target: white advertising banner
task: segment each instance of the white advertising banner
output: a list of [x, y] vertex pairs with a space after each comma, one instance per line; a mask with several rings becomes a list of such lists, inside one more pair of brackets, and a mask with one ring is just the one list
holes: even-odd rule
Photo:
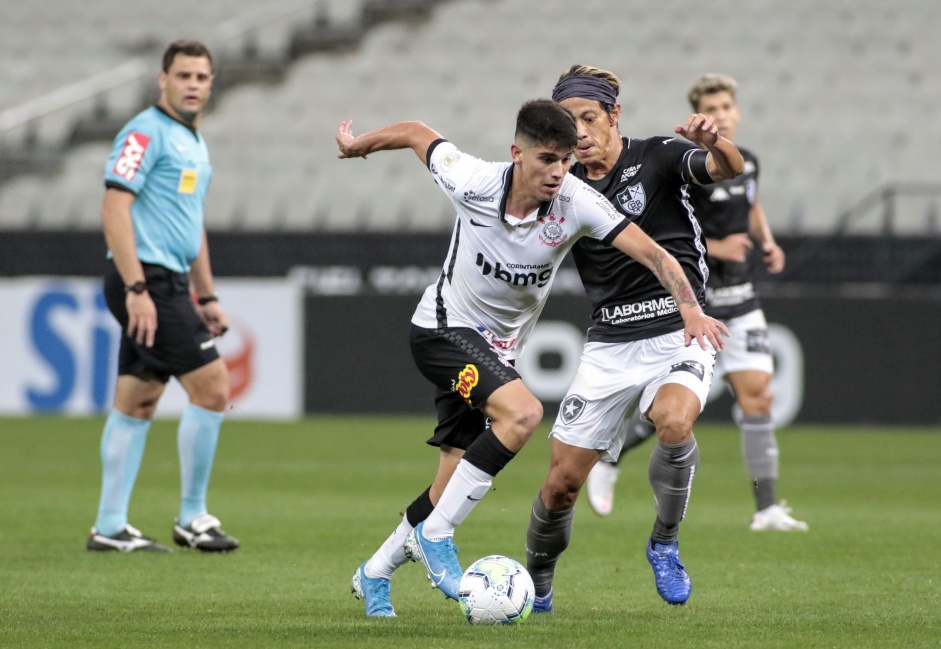
[[[104, 303], [100, 280], [39, 277], [0, 279], [0, 414], [50, 413], [84, 415], [103, 413], [112, 407], [120, 329]], [[218, 349], [230, 370], [232, 401], [226, 416], [250, 418], [298, 418], [303, 412], [303, 353], [302, 291], [297, 284], [281, 279], [217, 279], [216, 287], [230, 320], [230, 329], [218, 342]], [[157, 417], [178, 416], [186, 402], [186, 394], [172, 378], [157, 408]]]

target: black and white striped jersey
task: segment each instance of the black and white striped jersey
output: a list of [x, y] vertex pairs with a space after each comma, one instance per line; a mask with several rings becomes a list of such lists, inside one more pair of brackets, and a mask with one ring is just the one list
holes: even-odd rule
[[[699, 225], [689, 200], [689, 190], [696, 167], [704, 174], [706, 152], [680, 138], [654, 137], [646, 139], [623, 138], [623, 150], [614, 168], [601, 180], [588, 180], [584, 166], [576, 162], [570, 172], [608, 198], [614, 206], [679, 261], [700, 303], [704, 304], [704, 287], [708, 274], [705, 245]], [[649, 269], [611, 246], [589, 239], [582, 239], [573, 246], [573, 257], [593, 308], [593, 324], [588, 333], [588, 341], [623, 342], [649, 338], [683, 328], [682, 318], [673, 298]]]
[[462, 151], [446, 140], [437, 140], [430, 146], [426, 162], [437, 183], [454, 205], [457, 215], [449, 250], [438, 281], [427, 288], [412, 318], [412, 323], [423, 328], [468, 327], [477, 330], [508, 360], [517, 358], [522, 352], [527, 338], [542, 310], [560, 263], [573, 244], [585, 236], [609, 243], [629, 224], [602, 196], [570, 174], [565, 175], [559, 195], [522, 219], [505, 214], [513, 177], [513, 164], [485, 162]]
[[[758, 161], [754, 154], [744, 148], [738, 147], [745, 161], [745, 171], [738, 177], [706, 186], [690, 186], [690, 199], [701, 225], [705, 238], [722, 239], [732, 234], [749, 232], [750, 212], [756, 200], [759, 169]], [[715, 318], [728, 319], [743, 315], [760, 307], [753, 283], [757, 261], [761, 254], [760, 250], [755, 248], [744, 263], [708, 258], [710, 274], [706, 290], [707, 313]]]

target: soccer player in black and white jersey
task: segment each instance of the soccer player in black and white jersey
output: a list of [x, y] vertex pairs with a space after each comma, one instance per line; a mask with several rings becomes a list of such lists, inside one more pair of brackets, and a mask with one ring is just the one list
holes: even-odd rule
[[439, 466], [433, 483], [408, 506], [403, 521], [376, 553], [358, 568], [351, 583], [354, 594], [365, 601], [367, 616], [395, 616], [390, 596], [390, 580], [395, 569], [411, 558], [423, 563], [432, 582], [449, 598], [457, 599], [461, 569], [452, 540], [455, 530], [488, 491], [493, 479], [525, 444], [542, 418], [542, 405], [522, 382], [514, 366], [543, 307], [560, 262], [575, 242], [587, 237], [612, 246], [617, 255], [629, 254], [678, 304], [689, 338], [703, 349], [722, 345], [723, 324], [704, 315], [678, 261], [620, 214], [599, 193], [568, 173], [577, 139], [576, 123], [571, 114], [549, 99], [527, 102], [518, 113], [511, 163], [487, 163], [463, 151], [420, 122], [397, 123], [354, 137], [350, 122], [342, 122], [336, 134], [340, 158], [364, 157], [381, 150], [412, 149], [456, 208], [457, 216], [450, 246], [439, 279], [426, 290], [412, 318], [411, 348], [417, 367], [436, 387], [438, 424], [429, 444], [440, 447]]
[[[786, 502], [777, 503], [775, 494], [779, 470], [778, 446], [771, 414], [772, 401], [771, 380], [773, 365], [766, 323], [753, 282], [758, 259], [752, 248], [758, 243], [762, 260], [770, 273], [781, 273], [785, 264], [785, 254], [775, 240], [757, 195], [759, 164], [753, 153], [740, 147], [745, 161], [745, 171], [741, 176], [706, 187], [691, 187], [690, 198], [707, 242], [710, 274], [706, 292], [707, 312], [726, 323], [733, 336], [717, 359], [716, 373], [727, 381], [735, 396], [738, 408], [734, 416], [740, 428], [742, 454], [750, 476], [756, 507], [749, 529], [757, 531], [808, 531], [807, 523], [794, 519]], [[719, 74], [707, 74], [696, 80], [689, 90], [688, 99], [693, 110], [714, 117], [721, 136], [734, 140], [741, 115], [737, 100], [737, 83], [732, 77]], [[616, 464], [598, 462], [586, 482], [591, 507], [601, 515], [610, 514], [618, 471]], [[620, 456], [653, 434], [649, 424], [634, 420]]]
[[650, 460], [649, 477], [655, 498], [656, 517], [646, 551], [660, 596], [672, 605], [687, 601], [692, 586], [679, 556], [678, 527], [684, 516], [699, 455], [692, 427], [709, 393], [716, 353], [722, 345], [705, 348], [690, 344], [689, 320], [681, 317], [686, 302], [703, 306], [708, 268], [700, 229], [689, 202], [689, 186], [737, 177], [744, 169], [744, 160], [732, 142], [720, 135], [712, 117], [694, 113], [674, 131], [688, 141], [675, 137], [627, 138], [619, 133], [618, 77], [608, 71], [575, 65], [560, 76], [552, 98], [574, 114], [578, 127], [577, 162], [570, 172], [607, 197], [617, 209], [679, 261], [692, 292], [678, 300], [633, 260], [618, 253], [602, 242], [582, 239], [573, 246], [573, 257], [593, 308], [593, 320], [576, 376], [563, 402], [551, 432], [552, 454], [547, 477], [534, 501], [526, 541], [527, 564], [536, 588], [535, 612], [552, 611], [552, 581], [557, 561], [570, 542], [575, 501], [593, 465], [600, 459], [618, 457], [630, 414], [637, 408], [655, 425], [659, 443]]

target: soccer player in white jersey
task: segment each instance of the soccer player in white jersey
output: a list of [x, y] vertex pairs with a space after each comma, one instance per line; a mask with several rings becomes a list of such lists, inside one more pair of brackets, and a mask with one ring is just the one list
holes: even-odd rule
[[[726, 323], [733, 337], [717, 359], [716, 374], [727, 381], [735, 396], [737, 407], [735, 419], [740, 428], [742, 455], [750, 477], [756, 508], [749, 527], [755, 531], [808, 531], [808, 524], [792, 517], [786, 502], [777, 503], [776, 485], [779, 474], [779, 457], [772, 412], [771, 380], [773, 364], [766, 322], [753, 282], [756, 271], [757, 255], [752, 253], [756, 241], [760, 246], [762, 261], [771, 274], [782, 272], [786, 256], [775, 240], [757, 195], [759, 164], [754, 154], [740, 146], [745, 162], [745, 172], [740, 176], [711, 186], [690, 188], [690, 201], [702, 226], [708, 249], [710, 274], [706, 294], [706, 312]], [[727, 75], [706, 74], [695, 81], [687, 94], [691, 109], [714, 117], [720, 134], [734, 141], [741, 115], [736, 99], [737, 82]], [[600, 461], [592, 470], [587, 482], [589, 502], [598, 515], [610, 514], [619, 471], [617, 464]], [[653, 434], [652, 427], [635, 416], [619, 458]]]
[[436, 386], [437, 428], [428, 443], [441, 448], [435, 481], [407, 508], [404, 520], [373, 556], [358, 568], [351, 583], [354, 594], [365, 601], [367, 616], [395, 616], [389, 591], [392, 572], [410, 558], [423, 563], [431, 580], [448, 598], [456, 599], [461, 572], [452, 538], [455, 530], [488, 491], [494, 477], [525, 444], [542, 418], [542, 405], [523, 383], [514, 367], [548, 295], [559, 264], [574, 242], [585, 236], [608, 243], [650, 269], [680, 304], [688, 335], [704, 348], [721, 344], [722, 324], [703, 315], [678, 262], [615, 210], [605, 198], [568, 173], [577, 136], [573, 115], [549, 99], [527, 102], [518, 113], [511, 163], [487, 163], [461, 150], [421, 122], [400, 122], [354, 137], [350, 122], [341, 123], [336, 135], [340, 158], [364, 157], [380, 150], [412, 149], [453, 204], [458, 216], [439, 280], [427, 288], [412, 318], [411, 348], [418, 369]]
[[659, 443], [650, 460], [649, 479], [654, 494], [656, 515], [646, 552], [660, 597], [674, 605], [688, 600], [692, 585], [679, 556], [678, 531], [686, 510], [699, 455], [692, 427], [702, 408], [711, 383], [715, 354], [723, 345], [690, 346], [690, 321], [683, 315], [684, 309], [702, 314], [708, 270], [699, 226], [688, 204], [689, 184], [704, 184], [740, 175], [745, 163], [732, 142], [720, 136], [712, 117], [696, 113], [673, 130], [688, 141], [676, 137], [626, 138], [619, 133], [618, 77], [607, 71], [575, 65], [561, 75], [553, 91], [553, 99], [572, 112], [577, 121], [579, 138], [572, 173], [611, 200], [615, 207], [680, 262], [688, 292], [680, 303], [632, 260], [595, 241], [582, 239], [573, 246], [573, 257], [595, 312], [577, 373], [562, 404], [551, 433], [552, 451], [549, 472], [533, 504], [526, 541], [527, 564], [536, 589], [535, 612], [552, 611], [552, 582], [557, 561], [570, 543], [575, 501], [593, 465], [602, 457], [616, 458], [621, 449], [628, 417], [637, 407], [655, 425]]

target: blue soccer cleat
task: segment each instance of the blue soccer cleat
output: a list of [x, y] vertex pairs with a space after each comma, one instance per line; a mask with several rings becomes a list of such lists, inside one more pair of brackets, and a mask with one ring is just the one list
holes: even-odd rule
[[406, 555], [413, 561], [420, 561], [425, 566], [428, 577], [433, 586], [441, 590], [447, 598], [458, 600], [459, 583], [463, 573], [456, 556], [459, 551], [458, 547], [454, 545], [450, 537], [437, 542], [428, 540], [422, 535], [423, 521], [411, 531], [406, 539], [404, 546]]
[[370, 617], [397, 617], [391, 602], [390, 585], [390, 580], [383, 578], [370, 578], [365, 573], [366, 561], [357, 570], [353, 577], [351, 584], [351, 591], [358, 600], [365, 600], [366, 615]]
[[553, 596], [553, 591], [551, 588], [549, 592], [545, 597], [535, 596], [533, 606], [532, 613], [551, 613], [553, 610], [553, 604], [552, 600]]
[[668, 544], [655, 543], [652, 539], [648, 542], [646, 552], [648, 561], [653, 569], [658, 594], [667, 602], [674, 605], [685, 603], [689, 598], [691, 590], [691, 582], [679, 557], [678, 541]]

